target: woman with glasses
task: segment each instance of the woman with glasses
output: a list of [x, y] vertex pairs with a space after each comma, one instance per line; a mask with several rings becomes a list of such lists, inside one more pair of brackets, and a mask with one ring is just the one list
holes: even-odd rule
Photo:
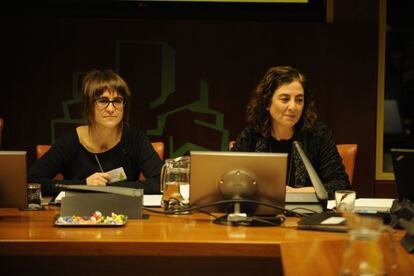
[[[30, 168], [28, 174], [29, 182], [42, 183], [42, 193], [46, 195], [57, 195], [56, 183], [69, 184], [104, 185], [110, 185], [137, 188], [142, 188], [146, 194], [160, 193], [159, 179], [162, 162], [145, 135], [141, 130], [129, 128], [128, 123], [131, 99], [130, 91], [125, 81], [117, 74], [110, 70], [100, 71], [94, 70], [86, 74], [83, 80], [82, 91], [84, 116], [87, 124], [79, 127], [57, 140], [55, 144], [38, 160]], [[64, 179], [57, 181], [53, 179], [58, 173], [62, 174]], [[141, 172], [145, 175], [145, 180], [138, 181]]]

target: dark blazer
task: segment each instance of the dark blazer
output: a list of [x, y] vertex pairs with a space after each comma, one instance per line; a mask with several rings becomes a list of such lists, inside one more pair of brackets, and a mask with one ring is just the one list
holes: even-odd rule
[[[338, 152], [330, 130], [326, 125], [321, 122], [317, 122], [312, 129], [305, 129], [294, 135], [293, 140], [297, 140], [312, 164], [326, 188], [330, 199], [333, 199], [335, 190], [344, 189], [351, 189], [350, 183], [340, 156]], [[247, 127], [241, 133], [237, 139], [232, 151], [255, 152], [270, 152], [270, 138], [262, 136], [259, 132], [254, 131], [252, 127]], [[296, 150], [292, 150], [288, 157], [293, 161], [292, 163], [294, 174], [294, 183], [287, 183], [293, 187], [297, 187], [312, 186], [308, 174], [300, 157]]]

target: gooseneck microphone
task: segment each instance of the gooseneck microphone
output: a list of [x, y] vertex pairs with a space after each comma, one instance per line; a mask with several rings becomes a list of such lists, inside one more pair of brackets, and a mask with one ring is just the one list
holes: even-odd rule
[[298, 152], [310, 178], [312, 184], [315, 190], [316, 196], [320, 201], [326, 201], [328, 198], [328, 194], [325, 188], [325, 187], [321, 181], [313, 166], [304, 152], [301, 147], [298, 141], [294, 141], [293, 144]]

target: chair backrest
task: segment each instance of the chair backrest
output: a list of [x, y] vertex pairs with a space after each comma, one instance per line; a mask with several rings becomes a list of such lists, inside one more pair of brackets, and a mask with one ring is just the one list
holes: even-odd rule
[[36, 155], [37, 159], [39, 159], [50, 149], [51, 145], [37, 145], [36, 148]]
[[228, 148], [229, 151], [232, 149], [235, 143], [235, 141], [233, 140], [231, 141], [229, 141]]
[[[162, 142], [153, 142], [151, 144], [159, 156], [162, 161], [164, 158], [164, 143]], [[36, 151], [37, 159], [41, 158], [46, 152], [50, 149], [51, 145], [37, 145], [36, 147]], [[64, 179], [62, 178], [64, 177], [60, 174], [59, 174], [54, 178], [58, 180]], [[141, 174], [139, 179], [141, 180], [143, 180], [145, 179], [142, 173]]]
[[[162, 161], [164, 160], [164, 143], [162, 142], [152, 142], [151, 145], [152, 145], [154, 149], [157, 153]], [[140, 173], [139, 180], [141, 181], [145, 180], [144, 174]]]
[[2, 118], [0, 118], [0, 147], [2, 143], [2, 133], [4, 122]]
[[156, 151], [162, 161], [164, 158], [164, 143], [162, 142], [152, 142], [151, 144], [153, 147], [155, 151]]
[[[36, 155], [37, 159], [40, 159], [51, 147], [51, 145], [45, 144], [43, 145], [37, 145], [36, 148]], [[58, 174], [53, 178], [57, 180], [62, 180], [63, 178], [64, 177], [60, 174]]]
[[[345, 168], [345, 170], [348, 175], [350, 183], [352, 184], [354, 168], [355, 166], [356, 157], [358, 146], [357, 144], [337, 144], [337, 149], [343, 161], [343, 164]], [[229, 151], [234, 146], [235, 142], [235, 141], [231, 140], [233, 141], [229, 141], [228, 147]]]
[[352, 184], [354, 170], [358, 146], [357, 144], [337, 144], [337, 148], [340, 155], [343, 161], [344, 166], [345, 170], [348, 175], [350, 183]]

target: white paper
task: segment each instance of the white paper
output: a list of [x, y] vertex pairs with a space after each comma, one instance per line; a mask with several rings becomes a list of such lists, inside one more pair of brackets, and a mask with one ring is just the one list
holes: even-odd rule
[[61, 201], [64, 196], [65, 198], [65, 191], [61, 191], [56, 197], [54, 201], [56, 203], [62, 202]]
[[358, 198], [355, 203], [355, 211], [373, 210], [383, 212], [388, 212], [390, 209], [394, 200], [395, 199], [385, 198]]
[[320, 223], [322, 224], [340, 224], [346, 220], [346, 218], [342, 217], [331, 217], [327, 219], [325, 219], [325, 220]]
[[143, 205], [146, 206], [151, 207], [159, 206], [161, 205], [161, 201], [162, 195], [144, 195], [143, 200]]
[[[355, 205], [354, 210], [357, 211], [370, 211], [387, 212], [389, 211], [391, 207], [394, 200], [395, 199], [389, 198], [359, 198], [355, 200]], [[335, 200], [329, 200], [327, 204], [327, 209], [332, 209], [336, 206]]]
[[117, 168], [107, 172], [106, 173], [110, 174], [110, 179], [108, 183], [111, 183], [126, 180], [126, 175], [124, 170], [123, 167], [118, 167], [120, 168]]
[[336, 207], [336, 201], [334, 200], [328, 200], [327, 205], [327, 209], [332, 210]]

